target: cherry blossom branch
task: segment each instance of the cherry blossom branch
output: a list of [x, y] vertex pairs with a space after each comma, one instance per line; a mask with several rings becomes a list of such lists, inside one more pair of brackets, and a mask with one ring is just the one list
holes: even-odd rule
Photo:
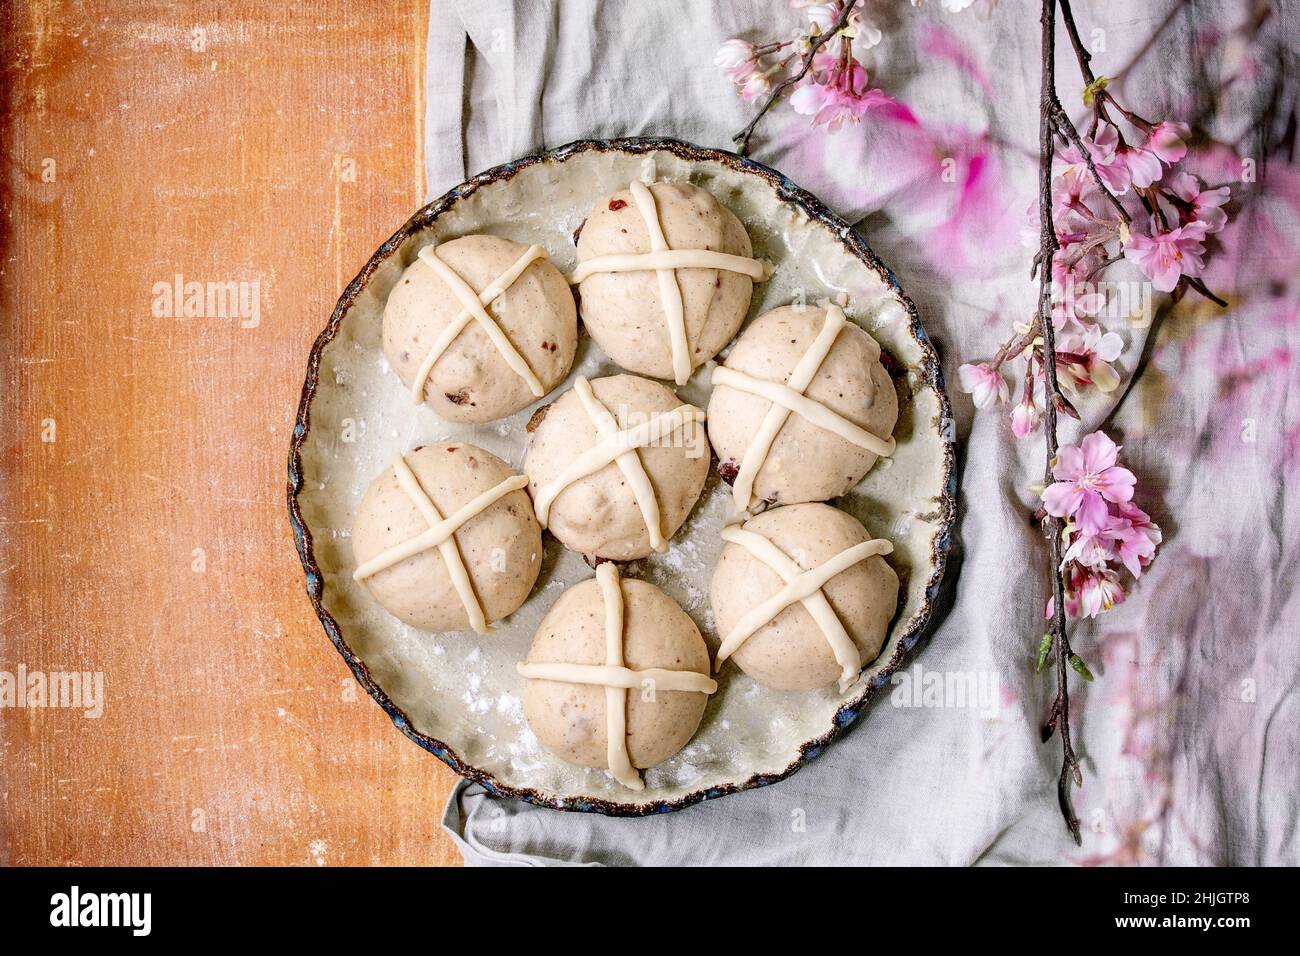
[[[1063, 21], [1085, 85], [1085, 102], [1087, 90], [1091, 90], [1095, 100], [1093, 119], [1094, 130], [1101, 117], [1111, 122], [1108, 105], [1112, 106], [1133, 125], [1150, 133], [1154, 125], [1125, 108], [1112, 97], [1105, 87], [1109, 80], [1104, 78], [1099, 82], [1091, 67], [1091, 54], [1083, 44], [1073, 14], [1070, 0], [1059, 0]], [[1059, 130], [1079, 152], [1097, 188], [1117, 211], [1126, 226], [1132, 226], [1132, 218], [1116, 195], [1109, 189], [1098, 173], [1093, 156], [1057, 98], [1055, 105], [1054, 118]], [[1213, 292], [1198, 278], [1187, 276], [1185, 280], [1188, 286], [1222, 307], [1228, 304]], [[1168, 224], [1158, 201], [1145, 197], [1135, 188], [1144, 206], [1167, 231]], [[1157, 30], [1157, 35], [1167, 27], [1172, 18], [1172, 13]], [[1122, 134], [1118, 140], [1123, 143]]]
[[794, 74], [786, 78], [774, 88], [749, 124], [732, 138], [733, 142], [738, 143], [737, 153], [742, 156], [747, 154], [751, 138], [758, 124], [765, 115], [787, 90], [798, 84], [811, 69], [816, 56], [823, 46], [846, 26], [853, 11], [861, 0], [847, 0], [836, 21], [829, 29], [814, 40], [804, 55], [801, 68]]
[[[1052, 190], [1053, 135], [1057, 125], [1056, 114], [1060, 108], [1055, 89], [1055, 0], [1043, 0], [1041, 17], [1042, 33], [1042, 68], [1039, 141], [1040, 156], [1039, 211], [1040, 216], [1039, 287], [1038, 323], [1043, 337], [1044, 369], [1048, 398], [1044, 403], [1046, 449], [1045, 486], [1051, 485], [1058, 449], [1056, 396], [1059, 392], [1056, 363], [1055, 332], [1052, 311], [1052, 261], [1059, 247], [1053, 219]], [[1057, 694], [1043, 732], [1044, 742], [1059, 728], [1062, 742], [1062, 767], [1058, 782], [1058, 802], [1069, 832], [1077, 845], [1081, 845], [1081, 831], [1070, 801], [1070, 782], [1082, 786], [1081, 772], [1071, 741], [1067, 662], [1072, 656], [1065, 620], [1065, 591], [1062, 564], [1062, 520], [1050, 515], [1045, 522], [1051, 561], [1053, 612], [1049, 635], [1055, 650]], [[1063, 12], [1068, 10], [1068, 0], [1062, 0]]]
[[[1054, 652], [1056, 694], [1041, 728], [1043, 742], [1061, 732], [1061, 767], [1057, 785], [1060, 811], [1073, 840], [1081, 844], [1080, 825], [1072, 807], [1071, 785], [1082, 786], [1082, 775], [1071, 732], [1070, 669], [1089, 682], [1094, 676], [1071, 645], [1067, 620], [1093, 617], [1125, 601], [1124, 570], [1137, 582], [1163, 538], [1159, 526], [1132, 501], [1136, 475], [1118, 464], [1119, 446], [1102, 431], [1093, 431], [1075, 444], [1061, 445], [1058, 434], [1061, 415], [1080, 416], [1067, 397], [1089, 387], [1108, 394], [1123, 380], [1111, 364], [1125, 347], [1121, 336], [1102, 327], [1099, 317], [1108, 297], [1091, 285], [1095, 277], [1122, 260], [1133, 262], [1158, 291], [1171, 293], [1175, 303], [1190, 289], [1219, 302], [1201, 278], [1206, 238], [1226, 227], [1229, 188], [1209, 186], [1175, 165], [1188, 153], [1189, 126], [1170, 119], [1156, 124], [1124, 108], [1106, 88], [1111, 79], [1093, 73], [1068, 0], [1042, 0], [1038, 208], [1039, 241], [1029, 273], [1040, 284], [1033, 314], [1026, 326], [1018, 323], [990, 361], [962, 364], [957, 377], [979, 409], [1007, 403], [1010, 391], [1003, 369], [1010, 360], [1024, 358], [1024, 382], [1020, 400], [1010, 412], [1011, 431], [1021, 439], [1044, 427], [1046, 459], [1041, 505], [1033, 517], [1043, 528], [1049, 552], [1050, 598], [1046, 610], [1047, 630], [1038, 646], [1035, 670], [1041, 672]], [[1092, 117], [1086, 133], [1075, 127], [1056, 90], [1056, 19], [1058, 6], [1086, 88], [1083, 97]], [[1138, 138], [1129, 144], [1111, 115], [1135, 129]]]

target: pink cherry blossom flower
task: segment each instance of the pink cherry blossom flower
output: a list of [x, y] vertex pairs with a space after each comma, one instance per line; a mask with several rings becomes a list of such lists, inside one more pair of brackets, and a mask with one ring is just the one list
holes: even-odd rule
[[1054, 158], [1053, 204], [1054, 220], [1059, 229], [1063, 220], [1095, 230], [1101, 226], [1098, 214], [1109, 215], [1109, 206], [1098, 202], [1099, 196], [1095, 182], [1076, 147], [1070, 146], [1057, 152]]
[[723, 69], [729, 79], [742, 86], [758, 71], [758, 57], [753, 45], [741, 39], [734, 38], [726, 41], [717, 51], [714, 61], [715, 65]]
[[962, 364], [958, 370], [959, 383], [962, 390], [971, 394], [977, 408], [986, 408], [1009, 399], [1009, 386], [1002, 374], [987, 363]]
[[847, 69], [835, 68], [824, 82], [811, 82], [800, 86], [791, 97], [791, 106], [796, 112], [813, 117], [813, 126], [825, 126], [828, 132], [837, 132], [845, 122], [857, 123], [873, 108], [892, 103], [891, 99], [878, 89], [868, 88], [866, 70], [854, 60]]
[[1168, 185], [1171, 192], [1176, 196], [1192, 206], [1192, 220], [1205, 224], [1207, 234], [1216, 233], [1223, 229], [1227, 221], [1227, 214], [1220, 208], [1230, 199], [1230, 189], [1226, 186], [1213, 189], [1202, 189], [1198, 180], [1189, 173], [1179, 172], [1169, 179]]
[[[1117, 195], [1123, 195], [1128, 191], [1132, 177], [1126, 158], [1127, 148], [1121, 153], [1118, 130], [1110, 123], [1100, 122], [1094, 135], [1090, 138], [1085, 134], [1082, 138], [1099, 176], [1110, 190]], [[1055, 173], [1077, 195], [1091, 184], [1091, 174], [1088, 170], [1083, 155], [1075, 145], [1069, 144], [1057, 150], [1054, 160]]]
[[1148, 515], [1130, 501], [1113, 504], [1114, 512], [1107, 532], [1114, 545], [1114, 557], [1119, 559], [1136, 579], [1140, 577], [1142, 570], [1154, 557], [1157, 546], [1162, 542], [1162, 532]]
[[[1058, 221], [1082, 206], [1082, 194], [1085, 181], [1079, 173], [1083, 166], [1073, 166], [1066, 169], [1054, 179], [1053, 197], [1053, 218]], [[1035, 214], [1037, 211], [1037, 200], [1035, 200]], [[1035, 219], [1042, 219], [1036, 215]]]
[[772, 87], [770, 78], [766, 72], [754, 71], [743, 84], [741, 90], [741, 98], [747, 102], [751, 102], [764, 96], [769, 93]]
[[1063, 336], [1057, 346], [1057, 368], [1063, 385], [1075, 391], [1091, 385], [1106, 393], [1113, 391], [1120, 383], [1120, 376], [1112, 364], [1122, 352], [1124, 345], [1122, 337], [1113, 332], [1107, 332], [1094, 324], [1083, 328], [1081, 332]]
[[1025, 438], [1034, 432], [1039, 425], [1041, 414], [1038, 406], [1031, 396], [1027, 396], [1013, 408], [1011, 417], [1013, 434], [1018, 438]]
[[1150, 563], [1161, 540], [1161, 531], [1145, 513], [1130, 502], [1110, 503], [1108, 518], [1103, 528], [1091, 534], [1073, 526], [1066, 530], [1070, 543], [1063, 557], [1063, 563], [1076, 562], [1095, 571], [1103, 569], [1112, 561], [1121, 561], [1136, 578], [1140, 577], [1143, 568]]
[[1116, 557], [1114, 540], [1110, 533], [1110, 525], [1095, 533], [1089, 533], [1074, 527], [1071, 532], [1071, 541], [1063, 556], [1063, 563], [1075, 562], [1086, 568], [1096, 570], [1104, 569], [1109, 561]]
[[1042, 492], [1045, 509], [1051, 515], [1064, 518], [1074, 517], [1079, 528], [1087, 534], [1096, 534], [1105, 527], [1109, 514], [1107, 502], [1127, 502], [1131, 500], [1136, 479], [1132, 472], [1117, 465], [1118, 448], [1108, 436], [1099, 431], [1087, 435], [1078, 446], [1063, 446], [1059, 449], [1053, 475], [1056, 480]]
[[1081, 151], [1071, 144], [1057, 149], [1053, 158], [1053, 174], [1065, 189], [1068, 201], [1064, 205], [1068, 207], [1072, 206], [1082, 190], [1085, 179], [1089, 175]]
[[1165, 121], [1160, 123], [1153, 128], [1143, 144], [1142, 148], [1156, 156], [1159, 160], [1167, 165], [1171, 165], [1179, 161], [1186, 155], [1187, 149], [1186, 140], [1190, 134], [1188, 126], [1182, 123]]
[[1125, 245], [1124, 256], [1134, 262], [1140, 270], [1152, 280], [1155, 290], [1172, 293], [1182, 276], [1199, 276], [1205, 267], [1202, 258], [1204, 251], [1203, 241], [1209, 229], [1204, 222], [1193, 221], [1166, 232], [1153, 231], [1150, 236], [1134, 231]]
[[[1098, 175], [1112, 192], [1117, 195], [1122, 195], [1128, 192], [1131, 180], [1131, 173], [1127, 164], [1119, 152], [1119, 132], [1111, 123], [1101, 122], [1090, 140], [1084, 136], [1084, 141], [1088, 148]], [[1081, 165], [1083, 161], [1081, 155], [1076, 162]], [[1086, 169], [1079, 175], [1088, 175]], [[1074, 149], [1074, 155], [1079, 156], [1078, 152]]]
[[1090, 618], [1095, 618], [1102, 610], [1108, 610], [1125, 600], [1126, 594], [1115, 572], [1109, 569], [1097, 571], [1084, 571], [1078, 590], [1080, 612]]

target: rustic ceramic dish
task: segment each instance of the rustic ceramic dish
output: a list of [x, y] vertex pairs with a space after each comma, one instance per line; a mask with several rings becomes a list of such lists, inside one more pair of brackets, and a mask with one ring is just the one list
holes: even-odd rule
[[[908, 299], [859, 235], [809, 194], [769, 168], [729, 153], [662, 138], [580, 142], [504, 165], [472, 178], [421, 210], [384, 243], [346, 289], [310, 355], [289, 458], [289, 510], [310, 598], [326, 631], [361, 683], [405, 734], [462, 774], [491, 790], [552, 807], [625, 815], [660, 812], [782, 779], [797, 770], [854, 720], [916, 643], [929, 618], [943, 572], [955, 510], [955, 470], [949, 411], [938, 360]], [[883, 344], [901, 401], [896, 451], [837, 504], [859, 517], [874, 536], [892, 539], [903, 594], [885, 648], [849, 690], [790, 694], [765, 690], [729, 664], [724, 668], [697, 735], [680, 754], [645, 773], [646, 790], [634, 794], [602, 771], [570, 767], [542, 750], [523, 719], [516, 663], [525, 656], [534, 628], [565, 586], [593, 575], [585, 563], [548, 536], [541, 576], [529, 601], [490, 635], [418, 633], [385, 613], [354, 584], [349, 528], [365, 486], [398, 455], [420, 444], [452, 439], [476, 443], [520, 468], [525, 448], [525, 425], [537, 406], [553, 399], [570, 383], [509, 419], [482, 426], [452, 426], [415, 404], [384, 361], [380, 321], [388, 291], [423, 245], [481, 231], [541, 245], [564, 272], [576, 261], [572, 234], [597, 199], [636, 179], [687, 179], [707, 189], [742, 219], [757, 255], [776, 264], [774, 278], [756, 288], [750, 317], [793, 300], [847, 295], [846, 312]], [[667, 552], [629, 565], [625, 572], [657, 583], [681, 602], [716, 650], [707, 591], [728, 489], [712, 476], [696, 509]], [[585, 336], [574, 369], [591, 377], [617, 370]], [[703, 408], [707, 402], [710, 363], [678, 394]]]

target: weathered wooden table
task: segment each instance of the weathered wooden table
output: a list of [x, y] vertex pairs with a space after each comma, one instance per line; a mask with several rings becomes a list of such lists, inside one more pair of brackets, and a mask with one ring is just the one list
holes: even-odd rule
[[0, 711], [0, 864], [410, 864], [460, 861], [436, 823], [454, 775], [401, 735], [356, 684], [309, 609], [285, 511], [287, 442], [309, 348], [340, 292], [374, 248], [422, 202], [423, 193], [422, 97], [427, 3], [105, 3], [42, 2], [0, 15], [4, 53], [3, 363], [0, 412], [4, 441], [0, 562], [0, 677], [55, 680], [70, 671], [104, 675], [102, 716], [12, 698]]

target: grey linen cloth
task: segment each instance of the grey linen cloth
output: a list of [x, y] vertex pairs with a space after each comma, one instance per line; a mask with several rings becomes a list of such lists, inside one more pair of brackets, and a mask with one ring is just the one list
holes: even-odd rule
[[[1296, 787], [1300, 780], [1300, 608], [1291, 586], [1296, 570], [1296, 509], [1290, 501], [1300, 445], [1292, 356], [1298, 355], [1296, 169], [1274, 163], [1269, 180], [1234, 184], [1234, 199], [1276, 189], [1267, 230], [1252, 227], [1218, 268], [1233, 305], [1225, 312], [1186, 299], [1150, 344], [1143, 323], [1123, 324], [1122, 387], [1062, 429], [1066, 443], [1104, 424], [1139, 480], [1136, 501], [1163, 527], [1166, 541], [1125, 604], [1072, 628], [1077, 650], [1094, 666], [1098, 683], [1076, 690], [1074, 728], [1085, 780], [1073, 799], [1085, 833], [1081, 851], [1067, 836], [1056, 805], [1059, 743], [1040, 744], [1037, 732], [1055, 689], [1032, 669], [1046, 591], [1044, 542], [1030, 520], [1042, 471], [1042, 435], [1015, 440], [1002, 408], [977, 411], [956, 386], [959, 363], [987, 358], [1035, 302], [1021, 230], [1036, 193], [1039, 28], [1036, 4], [1004, 2], [950, 13], [934, 0], [917, 9], [902, 3], [870, 3], [870, 15], [885, 33], [872, 80], [916, 114], [918, 127], [872, 119], [830, 136], [780, 103], [758, 131], [752, 153], [816, 194], [857, 226], [913, 298], [941, 354], [957, 421], [961, 475], [959, 531], [935, 621], [906, 674], [978, 675], [998, 692], [975, 706], [913, 706], [911, 693], [883, 694], [843, 738], [786, 782], [643, 820], [565, 813], [498, 798], [462, 781], [451, 797], [442, 822], [472, 865], [1067, 864], [1071, 863], [1300, 864]], [[782, 2], [433, 2], [428, 43], [427, 157], [431, 196], [492, 165], [579, 138], [662, 134], [724, 149], [753, 114], [712, 62], [718, 46], [732, 36], [764, 41], [788, 36], [803, 15]], [[1236, 2], [1178, 4], [1080, 2], [1074, 8], [1099, 74], [1119, 72], [1158, 33], [1119, 88], [1126, 104], [1152, 119], [1185, 119], [1205, 31], [1226, 33], [1245, 16]], [[926, 159], [936, 151], [954, 158], [971, 201], [955, 212]], [[1248, 142], [1253, 119], [1251, 97], [1211, 125], [1217, 139]], [[1069, 47], [1060, 36], [1058, 82], [1063, 102], [1079, 117], [1081, 86]], [[1275, 12], [1268, 34], [1296, 47], [1296, 11]], [[1276, 74], [1264, 64], [1247, 89], [1266, 90]]]

